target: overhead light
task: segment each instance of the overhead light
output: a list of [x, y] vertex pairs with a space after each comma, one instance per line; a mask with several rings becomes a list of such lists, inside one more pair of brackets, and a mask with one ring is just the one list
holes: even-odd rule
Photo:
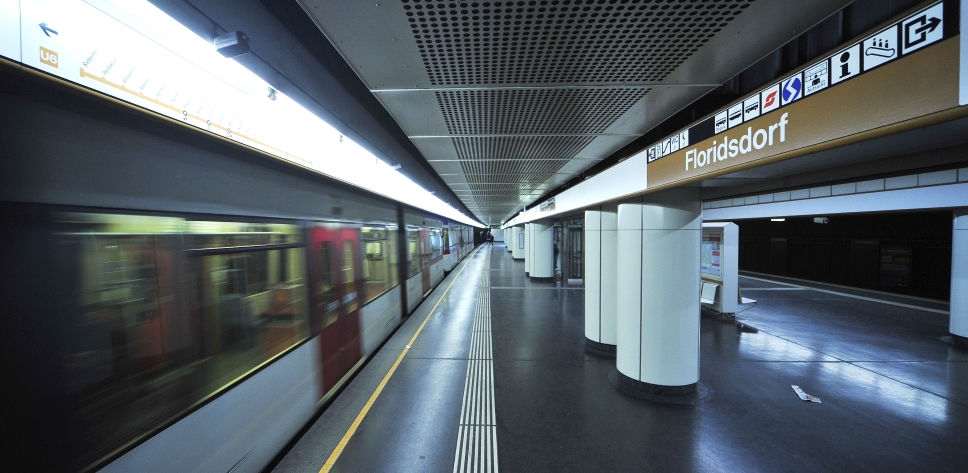
[[819, 224], [825, 224], [829, 223], [829, 218], [825, 217], [817, 217], [813, 219], [813, 222]]
[[245, 33], [238, 31], [234, 31], [214, 38], [214, 44], [218, 52], [223, 56], [227, 58], [233, 58], [250, 52], [249, 39]]
[[785, 220], [785, 218], [771, 218], [771, 221], [774, 222], [784, 222]]
[[392, 169], [397, 170], [401, 169], [402, 167], [402, 165], [398, 163], [391, 166]]

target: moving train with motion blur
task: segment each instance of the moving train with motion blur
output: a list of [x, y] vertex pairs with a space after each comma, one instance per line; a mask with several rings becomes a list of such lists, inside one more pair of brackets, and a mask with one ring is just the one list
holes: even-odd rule
[[4, 438], [13, 439], [11, 464], [24, 471], [261, 471], [294, 438], [451, 270], [474, 249], [472, 228], [355, 188], [155, 116], [82, 92], [4, 72], [0, 101], [0, 312], [4, 321], [0, 335], [5, 367]]

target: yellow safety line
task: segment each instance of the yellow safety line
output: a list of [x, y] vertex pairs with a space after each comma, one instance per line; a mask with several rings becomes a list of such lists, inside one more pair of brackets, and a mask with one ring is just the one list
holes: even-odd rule
[[466, 263], [447, 287], [411, 339], [376, 389], [370, 397], [352, 424], [339, 442], [334, 450], [319, 471], [321, 473], [328, 473], [332, 468], [372, 406], [399, 365], [414, 343], [416, 339], [452, 286], [457, 280], [459, 276], [466, 267]]

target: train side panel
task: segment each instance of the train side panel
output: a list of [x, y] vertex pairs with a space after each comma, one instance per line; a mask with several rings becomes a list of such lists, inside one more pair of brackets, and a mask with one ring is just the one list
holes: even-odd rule
[[200, 472], [219, 471], [248, 472], [256, 473], [262, 470], [316, 411], [319, 401], [323, 396], [318, 337], [309, 341], [178, 422], [154, 436], [99, 471], [107, 473], [194, 471]]

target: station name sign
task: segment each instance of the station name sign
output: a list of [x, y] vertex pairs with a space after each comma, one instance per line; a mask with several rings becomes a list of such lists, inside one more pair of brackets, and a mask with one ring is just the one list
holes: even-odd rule
[[732, 167], [766, 159], [784, 159], [810, 151], [819, 151], [816, 146], [836, 143], [836, 140], [959, 107], [959, 40], [945, 26], [945, 2], [937, 2], [927, 6], [795, 72], [655, 145], [648, 150], [647, 188], [664, 186], [712, 174], [720, 174]]
[[692, 144], [741, 125], [761, 116], [792, 104], [801, 99], [853, 78], [940, 41], [944, 38], [944, 2], [938, 2], [882, 29], [860, 41], [838, 50], [833, 54], [800, 70], [693, 125], [670, 136], [647, 149], [648, 162], [653, 162], [687, 147]]

